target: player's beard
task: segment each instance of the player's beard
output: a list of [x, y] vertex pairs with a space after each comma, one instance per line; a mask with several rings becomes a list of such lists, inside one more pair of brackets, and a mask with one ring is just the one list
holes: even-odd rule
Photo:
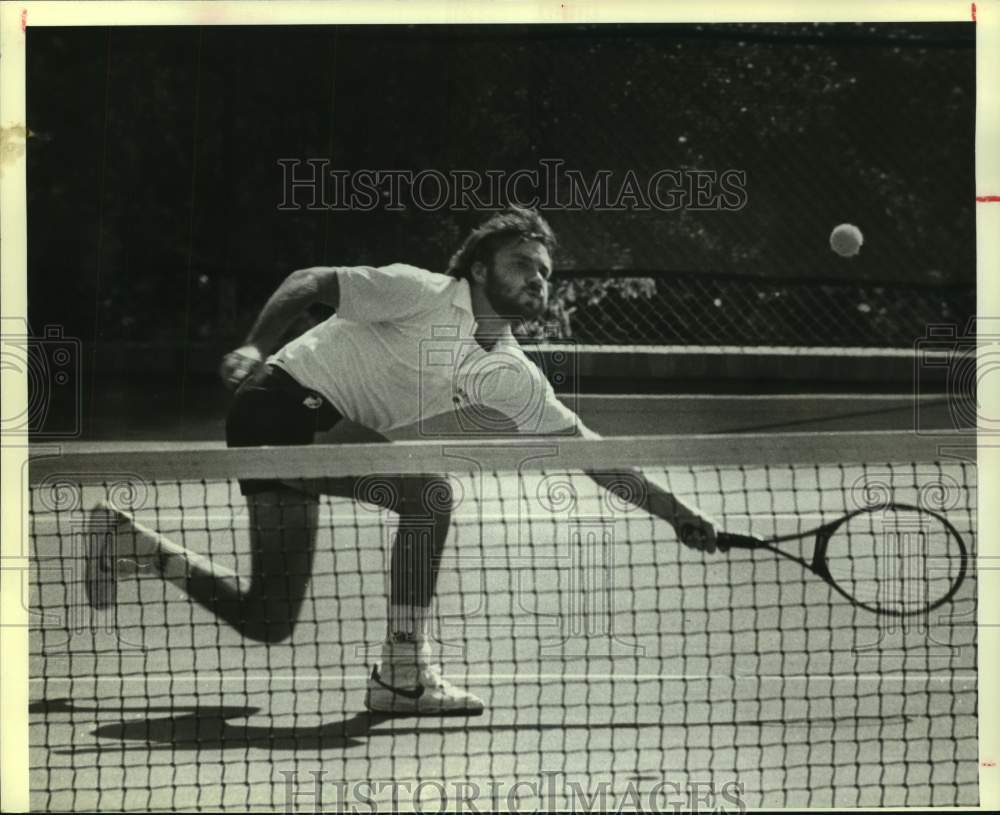
[[[536, 287], [524, 286], [514, 288], [504, 285], [495, 272], [494, 268], [490, 267], [486, 278], [485, 293], [489, 304], [499, 316], [510, 319], [524, 319], [529, 320], [538, 318], [543, 314], [547, 306], [547, 287], [543, 286], [539, 291]], [[535, 292], [537, 296], [531, 297], [529, 292]]]

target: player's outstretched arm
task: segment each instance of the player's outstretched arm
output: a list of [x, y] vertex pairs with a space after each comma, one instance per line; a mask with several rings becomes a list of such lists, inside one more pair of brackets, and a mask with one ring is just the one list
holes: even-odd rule
[[595, 482], [633, 504], [668, 522], [674, 529], [681, 541], [689, 547], [711, 553], [716, 550], [716, 540], [719, 530], [715, 521], [647, 479], [638, 468], [625, 468], [618, 471], [586, 472]]
[[296, 317], [313, 304], [323, 303], [336, 309], [339, 305], [340, 293], [336, 267], [311, 267], [293, 272], [281, 284], [264, 306], [242, 346], [227, 354], [223, 359], [220, 369], [220, 375], [227, 386], [234, 390], [259, 367], [265, 357], [275, 350], [286, 329]]
[[[711, 553], [716, 551], [716, 537], [720, 530], [715, 521], [649, 480], [638, 468], [629, 467], [612, 471], [585, 471], [597, 484], [635, 505], [666, 521], [673, 527], [681, 541], [689, 547]], [[600, 435], [580, 424], [578, 434], [581, 438], [600, 439]]]

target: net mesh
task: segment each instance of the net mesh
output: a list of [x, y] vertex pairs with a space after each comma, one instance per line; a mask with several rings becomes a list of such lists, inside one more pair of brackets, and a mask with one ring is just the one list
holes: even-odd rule
[[37, 810], [128, 809], [309, 809], [339, 805], [453, 808], [464, 799], [503, 810], [585, 806], [670, 808], [708, 799], [721, 806], [862, 806], [977, 805], [976, 581], [968, 579], [952, 602], [929, 615], [894, 619], [857, 609], [800, 565], [759, 552], [702, 553], [679, 545], [671, 526], [590, 480], [581, 466], [610, 471], [629, 461], [640, 463], [647, 478], [720, 519], [729, 531], [766, 535], [810, 529], [857, 507], [892, 499], [940, 511], [975, 550], [976, 470], [970, 459], [930, 457], [900, 463], [900, 438], [850, 435], [871, 457], [859, 464], [840, 440], [756, 443], [757, 461], [731, 442], [648, 440], [628, 446], [570, 441], [572, 456], [504, 455], [488, 445], [450, 461], [428, 457], [426, 472], [448, 472], [454, 508], [434, 606], [433, 634], [446, 678], [484, 698], [486, 711], [473, 717], [390, 717], [365, 712], [363, 693], [386, 630], [389, 553], [399, 518], [366, 499], [322, 498], [311, 581], [292, 638], [271, 644], [247, 640], [155, 574], [121, 575], [115, 607], [98, 613], [87, 606], [84, 584], [88, 506], [107, 497], [133, 510], [136, 521], [242, 575], [250, 575], [249, 516], [236, 477], [370, 474], [373, 455], [348, 448], [297, 449], [284, 460], [248, 451], [87, 454], [33, 462], [30, 519], [33, 549], [31, 676], [32, 807]]

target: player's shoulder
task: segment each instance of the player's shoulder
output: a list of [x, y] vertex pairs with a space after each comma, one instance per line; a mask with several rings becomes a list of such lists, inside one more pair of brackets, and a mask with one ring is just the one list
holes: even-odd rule
[[397, 262], [379, 267], [379, 271], [390, 276], [409, 279], [431, 286], [443, 286], [454, 280], [452, 277], [409, 264], [401, 262]]
[[399, 281], [401, 288], [408, 291], [413, 295], [424, 295], [433, 297], [437, 295], [444, 295], [453, 289], [456, 279], [450, 276], [432, 271], [403, 262], [395, 262], [379, 268], [379, 272], [395, 281]]
[[507, 330], [497, 339], [497, 347], [509, 354], [514, 354], [525, 359], [526, 361], [531, 362], [533, 366], [536, 365], [535, 357], [536, 355], [535, 350], [531, 345], [527, 350], [512, 330]]

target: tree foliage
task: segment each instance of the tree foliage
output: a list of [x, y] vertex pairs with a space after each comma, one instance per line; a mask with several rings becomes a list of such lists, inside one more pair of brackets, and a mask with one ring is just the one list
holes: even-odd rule
[[[28, 124], [37, 137], [29, 139], [29, 305], [32, 324], [59, 323], [81, 338], [227, 343], [243, 332], [270, 291], [289, 271], [305, 265], [407, 262], [440, 271], [463, 235], [484, 213], [447, 210], [282, 211], [280, 158], [326, 158], [338, 169], [537, 170], [542, 159], [558, 158], [587, 177], [606, 169], [617, 181], [630, 171], [643, 180], [661, 168], [745, 171], [748, 203], [739, 211], [545, 211], [562, 239], [557, 265], [603, 273], [624, 268], [824, 279], [836, 277], [945, 283], [974, 283], [974, 36], [971, 24], [706, 26], [167, 28], [31, 28], [28, 33]], [[642, 284], [605, 281], [561, 284], [555, 306], [558, 320], [594, 298], [642, 296]], [[831, 227], [844, 220], [860, 224], [866, 235], [865, 251], [848, 266], [825, 244]]]

